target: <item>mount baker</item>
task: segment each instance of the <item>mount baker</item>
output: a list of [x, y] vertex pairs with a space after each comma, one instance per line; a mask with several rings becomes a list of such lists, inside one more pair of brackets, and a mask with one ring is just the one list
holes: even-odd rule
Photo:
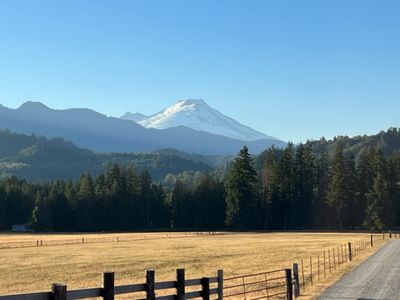
[[286, 143], [278, 139], [271, 137], [245, 126], [210, 107], [202, 100], [187, 100], [178, 102], [174, 105], [152, 116], [146, 116], [142, 114], [126, 114], [121, 118], [110, 117], [89, 109], [75, 108], [59, 110], [50, 108], [39, 102], [33, 102], [29, 101], [14, 109], [0, 105], [0, 129], [7, 129], [17, 133], [44, 135], [48, 137], [62, 137], [80, 146], [99, 152], [151, 152], [159, 149], [172, 148], [186, 152], [207, 155], [229, 155], [236, 154], [244, 144], [248, 146], [251, 152], [258, 153], [273, 145], [280, 147], [285, 145]]

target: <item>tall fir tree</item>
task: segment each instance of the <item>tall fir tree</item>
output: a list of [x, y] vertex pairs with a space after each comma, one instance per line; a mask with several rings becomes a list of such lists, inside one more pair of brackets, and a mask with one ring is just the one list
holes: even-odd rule
[[347, 207], [348, 195], [347, 185], [346, 180], [346, 163], [343, 151], [343, 148], [340, 144], [336, 149], [334, 160], [331, 168], [330, 179], [330, 183], [328, 189], [327, 199], [327, 203], [330, 209], [333, 226], [338, 228], [343, 229], [344, 220]]
[[227, 225], [231, 226], [238, 229], [248, 228], [251, 229], [262, 228], [260, 212], [258, 208], [258, 203], [260, 199], [260, 194], [258, 190], [258, 183], [257, 172], [255, 168], [253, 159], [249, 153], [248, 149], [245, 145], [240, 151], [232, 163], [227, 182], [227, 192], [226, 203], [227, 205], [226, 220]]

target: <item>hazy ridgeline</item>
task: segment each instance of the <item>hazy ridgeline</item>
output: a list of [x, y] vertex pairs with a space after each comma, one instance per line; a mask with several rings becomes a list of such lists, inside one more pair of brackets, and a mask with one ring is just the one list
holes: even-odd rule
[[399, 131], [393, 129], [381, 134], [382, 145], [369, 145], [370, 137], [360, 137], [364, 146], [359, 148], [360, 142], [354, 143], [355, 139], [339, 138], [332, 142], [320, 141], [294, 147], [290, 143], [286, 149], [271, 148], [254, 159], [245, 146], [232, 163], [225, 178], [221, 181], [206, 173], [196, 184], [188, 185], [178, 180], [171, 189], [155, 184], [146, 170], [137, 171], [134, 165], [126, 167], [116, 164], [110, 167], [102, 174], [94, 178], [86, 172], [75, 182], [59, 180], [47, 183], [35, 184], [14, 177], [3, 180], [0, 184], [0, 229], [9, 229], [13, 223], [26, 223], [38, 230], [71, 231], [128, 230], [142, 230], [168, 228], [179, 229], [264, 229], [357, 228], [374, 229], [391, 228], [400, 226], [400, 154], [393, 149], [389, 150], [385, 138], [395, 135], [398, 141]]

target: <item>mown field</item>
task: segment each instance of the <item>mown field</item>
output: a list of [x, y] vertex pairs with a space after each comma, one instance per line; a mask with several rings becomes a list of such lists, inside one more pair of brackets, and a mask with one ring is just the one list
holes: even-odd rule
[[[225, 271], [225, 277], [248, 274], [289, 267], [299, 259], [318, 255], [324, 250], [337, 245], [363, 238], [368, 239], [370, 235], [358, 233], [223, 233], [215, 235], [182, 233], [136, 233], [134, 234], [67, 234], [42, 235], [30, 234], [0, 234], [0, 243], [43, 240], [44, 241], [56, 240], [79, 239], [83, 236], [87, 239], [94, 238], [108, 238], [112, 241], [79, 244], [0, 249], [0, 294], [6, 294], [49, 290], [52, 283], [59, 282], [68, 284], [68, 289], [95, 287], [101, 286], [101, 276], [103, 271], [114, 271], [116, 275], [116, 285], [144, 282], [144, 270], [152, 268], [156, 270], [156, 280], [169, 280], [174, 279], [176, 268], [186, 268], [186, 278], [208, 276], [214, 276], [219, 268]], [[122, 240], [131, 238], [131, 241], [115, 242], [117, 236]]]

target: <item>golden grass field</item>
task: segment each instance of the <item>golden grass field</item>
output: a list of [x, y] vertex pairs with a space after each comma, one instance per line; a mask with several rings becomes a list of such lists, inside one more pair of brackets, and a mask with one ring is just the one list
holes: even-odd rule
[[[223, 269], [225, 277], [248, 274], [283, 268], [289, 268], [301, 258], [320, 255], [323, 250], [351, 241], [370, 238], [368, 234], [354, 233], [227, 233], [219, 235], [201, 235], [186, 233], [134, 233], [130, 234], [61, 234], [43, 235], [29, 234], [0, 234], [0, 243], [43, 240], [44, 241], [56, 240], [79, 239], [83, 236], [87, 239], [94, 238], [130, 238], [135, 237], [134, 241], [95, 243], [0, 249], [0, 294], [7, 294], [49, 290], [52, 283], [58, 282], [68, 284], [68, 289], [100, 287], [102, 271], [115, 271], [116, 285], [139, 283], [144, 282], [144, 271], [151, 268], [156, 270], [156, 280], [173, 280], [176, 268], [186, 268], [186, 278], [198, 278], [204, 276], [215, 276], [218, 269]], [[336, 271], [330, 279], [325, 281], [325, 285], [339, 277], [350, 265]], [[373, 252], [372, 249], [356, 259], [353, 265]], [[316, 290], [320, 290], [325, 286], [320, 284]]]

